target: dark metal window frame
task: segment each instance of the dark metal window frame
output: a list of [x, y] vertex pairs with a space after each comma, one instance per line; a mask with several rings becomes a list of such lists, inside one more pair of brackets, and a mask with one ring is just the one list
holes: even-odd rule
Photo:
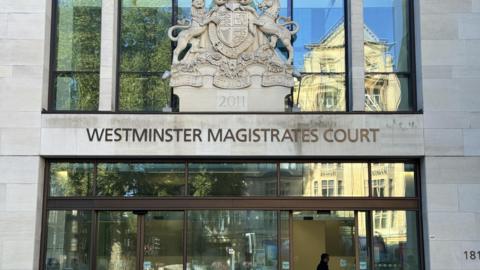
[[[41, 239], [41, 250], [40, 269], [45, 270], [47, 244], [48, 212], [52, 210], [77, 210], [92, 211], [90, 255], [91, 269], [96, 269], [96, 246], [97, 220], [99, 211], [133, 211], [137, 213], [151, 211], [184, 211], [184, 267], [186, 267], [186, 219], [187, 211], [194, 210], [261, 210], [276, 211], [278, 220], [278, 233], [280, 233], [280, 226], [281, 212], [288, 211], [291, 225], [292, 211], [324, 210], [335, 211], [354, 211], [356, 221], [358, 212], [366, 212], [367, 225], [372, 225], [373, 211], [378, 210], [400, 210], [416, 212], [417, 221], [417, 237], [420, 269], [424, 269], [424, 263], [421, 188], [418, 160], [406, 159], [356, 159], [352, 160], [342, 159], [299, 159], [291, 160], [283, 158], [261, 159], [238, 159], [232, 158], [224, 159], [137, 159], [133, 160], [125, 159], [48, 159], [45, 168], [45, 178], [44, 185]], [[53, 162], [70, 162], [74, 163], [85, 162], [95, 163], [94, 174], [96, 176], [96, 165], [101, 162], [142, 163], [186, 163], [185, 179], [188, 179], [188, 163], [277, 163], [277, 185], [280, 180], [279, 163], [368, 163], [369, 193], [368, 197], [314, 197], [280, 196], [277, 186], [277, 196], [263, 197], [200, 197], [186, 196], [174, 197], [101, 197], [97, 196], [75, 197], [49, 197], [49, 165]], [[371, 181], [371, 163], [399, 163], [402, 162], [415, 165], [415, 197], [373, 197]], [[375, 270], [371, 248], [373, 243], [373, 226], [367, 226], [371, 241], [369, 254], [371, 269]], [[143, 229], [140, 221], [137, 228], [140, 239], [144, 234]], [[290, 248], [290, 257], [294, 253]], [[96, 178], [94, 177], [94, 191]]]
[[[61, 74], [97, 74], [100, 78], [100, 69], [101, 63], [99, 63], [98, 71], [86, 70], [81, 70], [73, 71], [75, 70], [65, 71], [58, 71], [56, 63], [57, 62], [56, 51], [58, 47], [58, 36], [57, 32], [58, 20], [58, 0], [53, 0], [52, 3], [51, 14], [50, 37], [50, 47], [48, 87], [48, 102], [47, 107], [48, 111], [59, 113], [65, 113], [63, 112], [72, 113], [79, 113], [83, 114], [88, 113], [98, 113], [99, 107], [95, 110], [59, 110], [55, 108], [56, 100], [56, 96], [55, 85], [56, 75]], [[100, 92], [100, 81], [99, 79], [98, 91]]]

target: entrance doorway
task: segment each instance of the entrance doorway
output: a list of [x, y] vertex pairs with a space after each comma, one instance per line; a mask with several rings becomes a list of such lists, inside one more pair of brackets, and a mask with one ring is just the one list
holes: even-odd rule
[[330, 270], [356, 270], [356, 243], [358, 243], [356, 229], [355, 212], [351, 211], [294, 211], [292, 217], [293, 229], [292, 227], [293, 259], [294, 269], [315, 269], [320, 261], [321, 254], [329, 254], [329, 261], [328, 265]]

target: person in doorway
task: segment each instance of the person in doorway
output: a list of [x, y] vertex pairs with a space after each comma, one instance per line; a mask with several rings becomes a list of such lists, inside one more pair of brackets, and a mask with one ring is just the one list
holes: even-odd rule
[[317, 267], [317, 270], [327, 270], [329, 269], [328, 265], [329, 259], [329, 255], [327, 253], [323, 253], [321, 256], [320, 262]]

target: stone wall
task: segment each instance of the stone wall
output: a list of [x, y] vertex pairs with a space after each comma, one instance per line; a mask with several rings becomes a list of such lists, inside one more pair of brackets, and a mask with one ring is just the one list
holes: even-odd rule
[[480, 0], [420, 0], [421, 42], [421, 73], [423, 84], [425, 139], [425, 177], [424, 182], [426, 218], [425, 228], [426, 230], [425, 239], [427, 243], [427, 260], [432, 270], [448, 270], [480, 269], [480, 261], [477, 253], [477, 260], [466, 260], [464, 251], [480, 251], [480, 29]]
[[1, 173], [0, 180], [0, 270], [23, 270], [36, 269], [38, 265], [39, 239], [42, 200], [43, 166], [39, 153], [40, 149], [40, 134], [42, 99], [42, 94], [45, 84], [44, 70], [46, 59], [47, 21], [48, 1], [30, 0], [0, 0], [0, 169]]

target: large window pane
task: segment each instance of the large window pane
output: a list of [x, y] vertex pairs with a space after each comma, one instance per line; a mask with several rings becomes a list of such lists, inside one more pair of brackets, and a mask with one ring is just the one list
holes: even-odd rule
[[96, 269], [101, 270], [115, 270], [134, 269], [136, 268], [137, 236], [137, 216], [130, 212], [99, 212], [98, 217], [97, 253], [96, 262]]
[[47, 245], [45, 262], [46, 270], [51, 270], [90, 269], [90, 245], [91, 225], [92, 219], [90, 211], [83, 211], [72, 210], [68, 211], [48, 211]]
[[418, 236], [417, 233], [417, 216], [415, 211], [374, 211], [372, 212], [374, 223], [373, 221], [374, 242], [373, 253], [375, 269], [386, 270], [413, 270], [420, 269], [419, 264]]
[[293, 3], [293, 19], [301, 25], [301, 30], [297, 34], [296, 40], [294, 42], [295, 56], [294, 65], [297, 70], [304, 72], [345, 72], [345, 43], [344, 20], [344, 0], [295, 0]]
[[50, 163], [50, 172], [49, 177], [50, 185], [49, 196], [83, 196], [92, 195], [92, 190], [94, 170], [94, 163]]
[[365, 39], [365, 67], [367, 72], [409, 72], [410, 51], [409, 44], [410, 40], [409, 27], [409, 23], [410, 15], [408, 6], [409, 0], [364, 0], [364, 18], [366, 31], [364, 31]]
[[275, 196], [277, 183], [276, 168], [276, 164], [248, 163], [193, 163], [189, 165], [189, 194], [195, 196]]
[[275, 211], [240, 211], [228, 210], [222, 211], [213, 210], [209, 211], [188, 211], [187, 252], [187, 260], [193, 269], [230, 269], [234, 270], [249, 269], [277, 269], [278, 258], [277, 243], [277, 215]]
[[162, 73], [170, 69], [171, 59], [171, 43], [167, 35], [167, 30], [171, 26], [172, 18], [172, 0], [122, 0], [120, 38], [120, 100], [119, 109], [125, 111], [159, 111], [167, 104], [169, 104], [170, 96], [170, 89], [167, 82], [161, 82]]
[[98, 165], [97, 182], [97, 195], [104, 196], [123, 196], [127, 197], [136, 196], [172, 196], [184, 194], [185, 180], [185, 164], [155, 163], [102, 163]]
[[101, 8], [101, 0], [57, 0], [55, 53], [55, 66], [51, 68], [55, 74], [52, 89], [56, 98], [52, 107], [56, 110], [94, 110], [98, 108], [98, 98], [100, 58]]
[[415, 185], [415, 167], [413, 164], [397, 163], [374, 163], [371, 165], [372, 175], [372, 194], [376, 197], [415, 197], [416, 193]]
[[301, 81], [296, 80], [293, 96], [294, 102], [300, 107], [301, 111], [346, 111], [345, 76], [344, 74], [325, 74], [323, 75], [304, 75]]
[[280, 163], [281, 185], [281, 195], [288, 196], [313, 196], [317, 197], [356, 196], [368, 196], [368, 165], [364, 163]]
[[144, 255], [144, 270], [171, 269], [183, 269], [183, 232], [184, 212], [172, 212], [162, 211], [160, 212], [148, 212], [145, 216]]
[[410, 77], [410, 68], [412, 59], [410, 49], [410, 20], [411, 14], [409, 8], [409, 0], [364, 0], [365, 39], [364, 50], [366, 75], [365, 84], [365, 111], [409, 111], [413, 110], [413, 98]]

